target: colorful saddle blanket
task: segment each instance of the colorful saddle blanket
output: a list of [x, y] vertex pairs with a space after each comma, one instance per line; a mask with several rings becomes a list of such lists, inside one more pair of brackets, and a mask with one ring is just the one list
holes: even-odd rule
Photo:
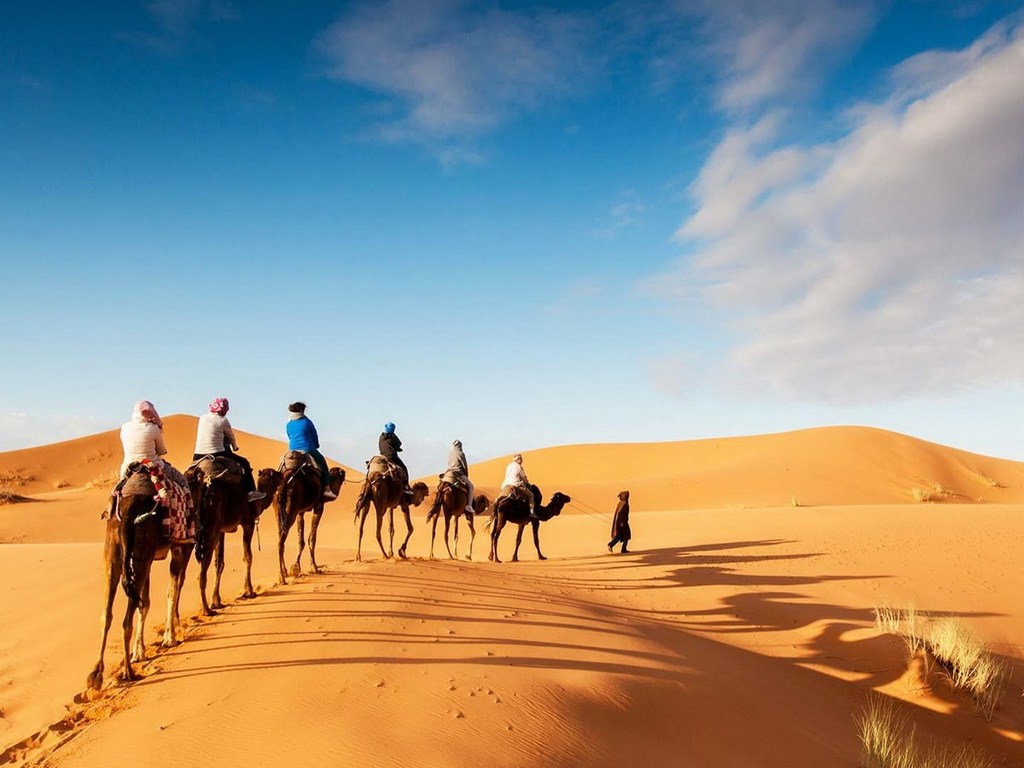
[[195, 523], [193, 511], [193, 500], [185, 476], [168, 463], [161, 460], [144, 459], [130, 465], [126, 471], [126, 480], [114, 491], [117, 498], [130, 495], [152, 495], [159, 505], [166, 509], [167, 514], [163, 516], [163, 527], [164, 537], [172, 542], [189, 541], [193, 540], [195, 535]]

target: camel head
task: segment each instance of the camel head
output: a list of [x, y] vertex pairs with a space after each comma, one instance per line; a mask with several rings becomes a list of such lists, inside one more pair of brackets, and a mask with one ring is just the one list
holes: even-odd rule
[[270, 468], [264, 468], [259, 470], [257, 480], [257, 488], [262, 492], [266, 494], [266, 499], [271, 499], [280, 486], [283, 480], [283, 475], [280, 471]]
[[336, 495], [340, 493], [340, 490], [345, 480], [346, 474], [345, 470], [340, 467], [334, 467], [329, 470], [330, 480], [329, 485], [331, 489]]
[[418, 481], [411, 486], [412, 494], [412, 506], [419, 506], [429, 494], [429, 488], [424, 482]]
[[472, 503], [472, 507], [474, 510], [475, 514], [480, 515], [485, 514], [489, 508], [491, 503], [489, 499], [486, 495], [481, 493], [474, 496]]
[[560, 492], [555, 492], [547, 505], [542, 508], [538, 508], [538, 517], [542, 520], [548, 520], [560, 514], [565, 504], [569, 503], [572, 499], [567, 495]]

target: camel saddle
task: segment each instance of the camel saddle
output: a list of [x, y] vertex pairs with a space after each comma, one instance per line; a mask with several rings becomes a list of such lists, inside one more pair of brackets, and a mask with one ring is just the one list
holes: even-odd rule
[[319, 468], [313, 456], [306, 451], [290, 450], [284, 454], [279, 465], [279, 471], [289, 470], [295, 471], [305, 466], [311, 467], [319, 474]]
[[381, 455], [377, 455], [366, 462], [367, 470], [367, 476], [373, 473], [398, 482], [405, 485], [408, 479], [405, 473], [400, 467]]
[[531, 504], [533, 500], [528, 489], [518, 486], [509, 486], [501, 490], [495, 502], [496, 503], [501, 500], [507, 498], [511, 498], [527, 504]]
[[446, 486], [458, 487], [463, 488], [468, 488], [466, 481], [466, 476], [449, 469], [439, 475], [439, 488]]
[[115, 488], [115, 495], [123, 496], [132, 495], [155, 496], [157, 492], [149, 472], [145, 465], [140, 462], [130, 464], [126, 471], [126, 479]]
[[239, 463], [227, 456], [216, 456], [208, 455], [194, 462], [185, 472], [191, 476], [191, 472], [197, 469], [201, 471], [207, 482], [219, 480], [229, 484], [240, 484], [244, 476], [244, 469]]

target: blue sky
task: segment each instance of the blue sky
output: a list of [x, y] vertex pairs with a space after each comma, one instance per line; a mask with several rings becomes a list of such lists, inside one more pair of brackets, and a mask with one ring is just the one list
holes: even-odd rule
[[373, 453], [383, 421], [396, 421], [414, 474], [441, 469], [450, 440], [461, 437], [471, 461], [549, 445], [586, 442], [681, 440], [844, 424], [879, 426], [982, 453], [1024, 460], [1020, 423], [1024, 368], [1024, 11], [1022, 2], [866, 2], [719, 0], [537, 4], [415, 1], [274, 3], [219, 0], [81, 3], [41, 1], [0, 7], [0, 358], [0, 451], [114, 429], [144, 397], [165, 413], [202, 413], [213, 396], [229, 396], [236, 428], [282, 438], [287, 402], [304, 399], [329, 454], [356, 467]]

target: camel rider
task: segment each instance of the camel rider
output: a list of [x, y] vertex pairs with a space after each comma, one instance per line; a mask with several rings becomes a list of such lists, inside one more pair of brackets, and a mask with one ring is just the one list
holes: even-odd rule
[[162, 462], [161, 456], [166, 454], [167, 450], [163, 435], [163, 423], [152, 403], [146, 399], [136, 403], [130, 420], [122, 425], [120, 435], [124, 455], [119, 474], [122, 479], [129, 465], [147, 459], [152, 462]]
[[378, 446], [379, 454], [390, 462], [399, 467], [403, 476], [401, 478], [407, 495], [411, 495], [411, 490], [409, 486], [409, 475], [407, 467], [398, 455], [402, 450], [402, 443], [395, 431], [395, 423], [388, 422], [384, 426], [384, 430], [379, 437]]
[[320, 452], [318, 436], [315, 426], [305, 414], [306, 405], [301, 402], [295, 402], [287, 406], [291, 416], [286, 428], [289, 441], [289, 450], [304, 452], [312, 456], [320, 470], [323, 489], [323, 499], [327, 501], [334, 500], [337, 496], [330, 487], [330, 476], [326, 460]]
[[227, 398], [215, 398], [209, 405], [208, 412], [199, 417], [193, 461], [198, 461], [207, 456], [222, 456], [229, 457], [244, 469], [243, 489], [247, 491], [248, 502], [264, 499], [265, 494], [257, 490], [251, 464], [245, 457], [238, 454], [238, 444], [232, 427], [226, 416], [229, 409], [229, 402]]
[[135, 463], [143, 462], [157, 468], [153, 470], [162, 475], [165, 487], [158, 492], [162, 502], [170, 511], [168, 534], [173, 542], [190, 542], [194, 540], [194, 520], [192, 516], [192, 500], [187, 481], [183, 474], [162, 458], [167, 452], [163, 434], [163, 422], [153, 404], [147, 400], [140, 400], [134, 406], [131, 419], [122, 425], [120, 435], [124, 456], [120, 469], [120, 480], [115, 488], [111, 511], [117, 495], [126, 482], [128, 467]]
[[460, 482], [466, 485], [467, 493], [466, 514], [471, 515], [475, 514], [472, 504], [475, 488], [469, 477], [467, 460], [464, 454], [461, 441], [457, 439], [452, 442], [452, 447], [448, 453], [446, 474], [450, 473], [456, 482]]
[[505, 476], [500, 489], [499, 495], [511, 495], [514, 489], [521, 489], [529, 501], [530, 513], [530, 518], [537, 519], [534, 506], [535, 500], [531, 485], [522, 466], [523, 458], [521, 454], [516, 453], [506, 468]]

